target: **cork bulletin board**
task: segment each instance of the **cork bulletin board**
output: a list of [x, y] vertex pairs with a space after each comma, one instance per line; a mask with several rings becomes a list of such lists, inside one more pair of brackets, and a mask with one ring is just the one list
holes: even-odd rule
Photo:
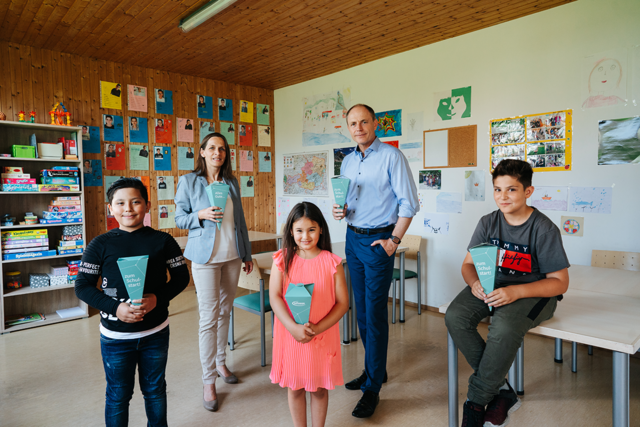
[[[464, 126], [423, 131], [423, 142], [424, 146], [423, 155], [423, 164], [424, 168], [443, 168], [472, 167], [477, 166], [477, 125]], [[428, 157], [434, 155], [436, 157], [435, 165], [432, 158]]]

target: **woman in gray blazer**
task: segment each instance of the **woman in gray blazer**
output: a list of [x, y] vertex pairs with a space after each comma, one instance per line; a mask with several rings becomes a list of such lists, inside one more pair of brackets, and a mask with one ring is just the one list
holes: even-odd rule
[[[192, 272], [199, 304], [199, 340], [200, 356], [203, 372], [203, 405], [207, 410], [216, 411], [218, 407], [215, 380], [219, 374], [226, 383], [237, 383], [237, 378], [225, 365], [227, 339], [231, 309], [235, 296], [242, 262], [244, 262], [244, 270], [248, 275], [253, 269], [250, 244], [242, 206], [238, 181], [232, 176], [230, 149], [225, 137], [219, 133], [213, 133], [203, 139], [195, 169], [192, 173], [180, 177], [175, 198], [176, 209], [175, 220], [178, 228], [190, 230], [184, 256], [192, 262]], [[205, 187], [214, 182], [225, 182], [230, 188], [224, 212], [219, 208], [211, 206]], [[219, 231], [216, 222], [221, 224]]]

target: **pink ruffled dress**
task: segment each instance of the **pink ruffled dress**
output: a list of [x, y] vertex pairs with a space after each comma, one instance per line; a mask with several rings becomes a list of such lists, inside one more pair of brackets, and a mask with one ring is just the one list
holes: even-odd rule
[[[343, 383], [339, 327], [337, 323], [321, 334], [314, 337], [310, 342], [303, 344], [297, 342], [276, 316], [274, 329], [272, 367], [270, 376], [271, 382], [294, 390], [303, 389], [312, 393], [319, 388], [331, 390]], [[341, 258], [327, 251], [323, 251], [313, 259], [307, 260], [295, 255], [290, 265], [289, 278], [283, 278], [282, 295], [286, 294], [289, 283], [314, 283], [310, 313], [310, 322], [317, 325], [331, 310], [335, 304], [335, 288], [334, 277], [337, 265], [341, 263]], [[279, 271], [284, 272], [284, 262], [283, 251], [279, 250], [272, 256]]]

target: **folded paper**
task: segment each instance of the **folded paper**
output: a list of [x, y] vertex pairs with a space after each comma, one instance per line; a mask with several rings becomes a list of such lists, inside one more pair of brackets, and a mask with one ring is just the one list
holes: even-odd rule
[[[117, 260], [118, 265], [130, 299], [135, 300], [142, 299], [144, 292], [144, 288], [149, 255], [145, 255], [144, 256], [124, 257]], [[133, 304], [137, 306], [141, 304]]]
[[309, 322], [309, 318], [314, 284], [289, 284], [285, 297], [285, 298], [294, 320], [298, 324], [305, 324]]
[[331, 181], [333, 189], [334, 197], [336, 205], [337, 203], [343, 209], [346, 202], [350, 181], [350, 179], [344, 176], [340, 175], [332, 178]]
[[[229, 190], [229, 185], [223, 183], [215, 182], [206, 187], [206, 191], [210, 202], [212, 206], [218, 207], [224, 212], [228, 196]], [[218, 229], [222, 228], [221, 227], [221, 222], [216, 223]]]
[[497, 257], [498, 247], [487, 243], [486, 243], [469, 248], [477, 274], [486, 295], [493, 291], [495, 286]]

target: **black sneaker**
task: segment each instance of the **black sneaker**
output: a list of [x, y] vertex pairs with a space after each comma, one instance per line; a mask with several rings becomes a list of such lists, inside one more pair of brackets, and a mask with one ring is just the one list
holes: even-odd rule
[[[362, 385], [366, 382], [367, 378], [366, 370], [365, 372], [364, 369], [362, 373], [360, 376], [345, 384], [345, 388], [349, 390], [360, 390]], [[385, 374], [383, 379], [383, 383], [386, 383], [388, 379], [387, 373], [385, 370]]]
[[462, 427], [483, 427], [485, 412], [485, 410], [483, 406], [474, 403], [470, 401], [466, 401], [463, 406], [463, 412]]
[[509, 415], [517, 410], [521, 405], [521, 401], [508, 382], [507, 381], [508, 390], [500, 390], [499, 394], [488, 404], [484, 420], [484, 427], [501, 427], [506, 426], [509, 422]]

